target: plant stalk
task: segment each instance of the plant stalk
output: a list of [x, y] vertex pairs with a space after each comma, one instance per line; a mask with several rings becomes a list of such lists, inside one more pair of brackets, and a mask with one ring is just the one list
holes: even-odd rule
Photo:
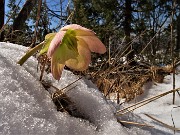
[[18, 64], [20, 64], [21, 66], [25, 63], [23, 62], [26, 62], [27, 59], [33, 55], [39, 50], [43, 47], [44, 43], [45, 42], [42, 42], [36, 46], [28, 51], [17, 63]]

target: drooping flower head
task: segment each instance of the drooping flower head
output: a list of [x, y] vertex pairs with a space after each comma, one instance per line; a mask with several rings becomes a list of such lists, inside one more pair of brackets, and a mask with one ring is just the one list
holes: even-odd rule
[[82, 71], [87, 69], [91, 61], [91, 52], [94, 52], [102, 54], [106, 52], [106, 49], [103, 43], [101, 42], [93, 31], [76, 24], [71, 24], [61, 28], [59, 32], [55, 34], [54, 33], [48, 34], [45, 38], [46, 43], [48, 42], [47, 46], [46, 46], [42, 49], [40, 53], [47, 51], [47, 56], [51, 58], [51, 71], [54, 78], [58, 80], [60, 79], [62, 72], [63, 69], [65, 65], [70, 68], [78, 71]]

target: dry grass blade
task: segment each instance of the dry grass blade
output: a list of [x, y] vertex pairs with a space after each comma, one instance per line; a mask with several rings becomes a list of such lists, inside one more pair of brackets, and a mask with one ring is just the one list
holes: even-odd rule
[[81, 77], [77, 79], [73, 82], [66, 86], [61, 89], [60, 89], [53, 85], [49, 83], [47, 83], [42, 80], [41, 82], [43, 85], [44, 86], [50, 88], [51, 87], [56, 90], [54, 93], [53, 92], [51, 96], [53, 100], [54, 99], [55, 99], [59, 97], [65, 93], [66, 92], [70, 90], [71, 90], [77, 86], [77, 85], [74, 86], [66, 91], [64, 90], [79, 80], [83, 78]]
[[[173, 109], [175, 109], [179, 107], [180, 107], [180, 106], [175, 106], [177, 107], [173, 107], [171, 111], [171, 117], [174, 128], [176, 128], [175, 125], [175, 124], [172, 113]], [[174, 133], [175, 135], [175, 131], [174, 129]]]
[[145, 114], [146, 116], [154, 120], [155, 121], [160, 123], [165, 126], [165, 127], [175, 131], [180, 131], [180, 128], [174, 128], [174, 127], [167, 124], [153, 117], [148, 114]]
[[81, 77], [80, 77], [77, 79], [76, 80], [65, 87], [61, 89], [63, 90], [70, 86], [81, 79], [83, 78]]
[[120, 123], [130, 124], [138, 126], [149, 127], [155, 127], [150, 125], [134, 122], [128, 121], [125, 121], [119, 120]]
[[[52, 94], [52, 98], [56, 98], [63, 94], [61, 94], [65, 92], [64, 90], [79, 80], [83, 78], [81, 77], [75, 80], [75, 81], [64, 87], [64, 88], [60, 89], [57, 88], [58, 88], [52, 85], [49, 85], [55, 89], [56, 89], [56, 92], [55, 92]], [[68, 90], [69, 91], [69, 90], [72, 90], [74, 87], [76, 87], [77, 85], [74, 86], [73, 88], [72, 88]], [[66, 92], [67, 92], [67, 91]]]
[[178, 89], [174, 89], [163, 93], [152, 97], [144, 100], [136, 103], [136, 104], [130, 106], [120, 110], [116, 112], [116, 115], [122, 115], [132, 111], [138, 108], [151, 102], [162, 97], [166, 95], [174, 92], [175, 91], [179, 91], [180, 89], [180, 88], [176, 88]]
[[[73, 110], [72, 107], [73, 106], [74, 108], [73, 102], [71, 100], [66, 94], [64, 89], [65, 89], [71, 85], [76, 82], [80, 79], [82, 78], [80, 78], [76, 80], [67, 86], [61, 89], [60, 89], [53, 85], [49, 83], [47, 83], [43, 81], [41, 81], [43, 86], [47, 88], [50, 88], [51, 87], [56, 90], [55, 92], [51, 94], [52, 101], [53, 101], [56, 106], [58, 111], [65, 112], [71, 114]], [[75, 88], [78, 85], [76, 85], [72, 87], [66, 91], [66, 92]]]
[[[56, 99], [60, 97], [66, 93], [64, 92], [63, 91], [64, 87], [63, 89], [59, 89], [54, 86], [52, 87], [55, 88], [57, 91], [53, 93], [52, 94], [52, 99]], [[77, 85], [73, 86], [73, 87], [68, 90], [70, 90], [74, 89]]]

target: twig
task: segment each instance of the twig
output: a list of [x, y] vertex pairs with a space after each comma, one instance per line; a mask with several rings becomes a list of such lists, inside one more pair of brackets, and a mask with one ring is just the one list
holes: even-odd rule
[[[173, 25], [174, 11], [176, 3], [175, 1], [172, 1], [172, 5], [171, 20], [170, 26], [171, 32], [171, 54], [173, 65], [173, 89], [175, 89], [175, 70], [174, 67], [175, 69], [175, 65], [174, 50], [173, 35], [173, 27], [174, 29]], [[173, 104], [175, 104], [175, 90], [173, 93]]]
[[130, 124], [138, 126], [149, 127], [155, 127], [147, 124], [145, 124], [135, 122], [127, 121], [117, 120], [121, 123]]
[[[171, 117], [173, 124], [173, 125], [175, 129], [175, 125], [174, 120], [172, 114], [172, 110], [176, 108], [180, 107], [180, 106], [176, 106], [178, 107], [173, 107], [171, 111]], [[174, 133], [175, 135], [175, 131], [174, 129]]]
[[[56, 99], [63, 95], [64, 94], [63, 89], [65, 88], [61, 89], [56, 88], [58, 87], [53, 86], [53, 88], [57, 89], [57, 91], [53, 93], [52, 93], [51, 97], [53, 98], [51, 99]], [[69, 89], [70, 90], [74, 89], [77, 85], [75, 85], [75, 86]]]
[[[65, 87], [62, 89], [65, 89], [73, 84], [83, 78], [81, 77], [80, 77], [77, 79], [76, 80]], [[66, 92], [67, 92], [67, 91], [66, 90]]]
[[[149, 98], [142, 101], [138, 102], [135, 104], [120, 110], [116, 112], [116, 115], [122, 115], [129, 112], [134, 110], [138, 108], [151, 102], [162, 97], [175, 91], [179, 91], [180, 89], [180, 88], [176, 88], [178, 89], [174, 89], [163, 93]], [[121, 112], [124, 112], [120, 114], [117, 114]]]
[[148, 114], [145, 114], [146, 116], [154, 120], [155, 121], [160, 123], [165, 126], [165, 127], [175, 131], [180, 131], [180, 128], [174, 128], [174, 127], [167, 124], [153, 117]]
[[[77, 85], [70, 89], [66, 91], [64, 91], [64, 90], [79, 80], [83, 78], [81, 77], [77, 79], [73, 82], [69, 84], [61, 89], [58, 88], [51, 84], [48, 85], [50, 86], [56, 90], [52, 95], [53, 100], [55, 98], [57, 98], [57, 96], [61, 95], [57, 93], [64, 93], [72, 89], [77, 86]], [[58, 95], [56, 96], [53, 95]]]

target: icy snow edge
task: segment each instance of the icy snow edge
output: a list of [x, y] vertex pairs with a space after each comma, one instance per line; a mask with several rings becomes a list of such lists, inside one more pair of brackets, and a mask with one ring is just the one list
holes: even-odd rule
[[[79, 118], [71, 117], [65, 113], [57, 112], [48, 92], [46, 91], [38, 80], [39, 75], [36, 70], [37, 64], [37, 60], [32, 57], [21, 67], [15, 63], [24, 55], [28, 48], [22, 46], [9, 43], [4, 43], [0, 42], [0, 78], [1, 82], [0, 85], [1, 90], [0, 93], [0, 134], [19, 135], [33, 134], [40, 135], [60, 135], [58, 134], [67, 135], [97, 135], [95, 134], [104, 135], [108, 134], [115, 135], [128, 135], [127, 131], [118, 123], [110, 107], [102, 95], [97, 89], [88, 87], [83, 80], [78, 81], [75, 88], [67, 93], [67, 94], [76, 105], [80, 111], [89, 121], [84, 120]], [[71, 73], [71, 72], [64, 70], [61, 80], [58, 82], [53, 81], [55, 85], [59, 88], [66, 86], [78, 78]], [[48, 79], [53, 80], [51, 77]]]

